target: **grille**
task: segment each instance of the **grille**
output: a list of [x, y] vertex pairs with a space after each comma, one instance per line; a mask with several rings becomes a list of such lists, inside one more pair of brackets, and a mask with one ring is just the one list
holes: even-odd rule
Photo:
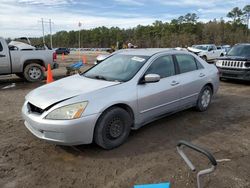
[[224, 60], [226, 61], [221, 61], [220, 64], [222, 67], [237, 68], [245, 68], [245, 62], [243, 61], [228, 61]]
[[29, 105], [30, 112], [41, 114], [43, 113], [43, 109], [40, 108], [28, 102], [28, 107]]

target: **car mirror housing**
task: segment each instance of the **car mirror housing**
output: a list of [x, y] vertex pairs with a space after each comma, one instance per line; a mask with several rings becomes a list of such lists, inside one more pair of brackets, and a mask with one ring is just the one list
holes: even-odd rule
[[144, 81], [143, 79], [144, 83], [153, 83], [161, 81], [160, 80], [160, 75], [156, 74], [148, 74], [144, 76]]

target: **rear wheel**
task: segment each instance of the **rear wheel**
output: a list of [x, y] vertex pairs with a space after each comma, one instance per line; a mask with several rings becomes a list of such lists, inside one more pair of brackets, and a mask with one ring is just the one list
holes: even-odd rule
[[203, 88], [200, 93], [199, 96], [196, 106], [196, 109], [201, 112], [205, 111], [207, 110], [212, 98], [212, 89], [211, 87], [207, 85], [208, 86], [203, 87]]
[[112, 149], [124, 143], [128, 136], [129, 135], [132, 123], [132, 119], [128, 112], [125, 110], [121, 108], [117, 107], [113, 107], [108, 110], [102, 114], [97, 123], [95, 128], [94, 137], [95, 143], [105, 149]]
[[24, 71], [24, 78], [29, 82], [35, 82], [40, 81], [44, 79], [44, 70], [42, 66], [38, 64], [34, 63], [32, 63], [25, 66]]

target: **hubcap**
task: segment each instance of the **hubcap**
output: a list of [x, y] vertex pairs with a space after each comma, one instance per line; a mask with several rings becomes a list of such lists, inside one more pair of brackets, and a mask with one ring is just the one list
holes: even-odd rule
[[42, 73], [40, 69], [36, 67], [32, 67], [29, 69], [29, 73], [28, 71], [30, 78], [31, 78], [35, 80], [40, 78]]
[[201, 103], [204, 108], [206, 108], [209, 104], [211, 99], [211, 95], [209, 90], [207, 89], [205, 90], [204, 91], [201, 99]]
[[109, 124], [107, 128], [108, 128], [107, 132], [107, 136], [112, 139], [116, 139], [116, 138], [120, 137], [123, 131], [123, 124], [120, 118], [116, 117], [112, 119]]

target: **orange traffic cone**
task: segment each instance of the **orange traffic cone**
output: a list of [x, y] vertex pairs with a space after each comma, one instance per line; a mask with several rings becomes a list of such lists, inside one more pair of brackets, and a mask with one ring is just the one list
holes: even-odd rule
[[65, 56], [63, 52], [61, 57], [62, 59], [63, 62], [65, 60]]
[[46, 82], [47, 84], [53, 82], [54, 81], [53, 76], [51, 69], [51, 65], [49, 64], [48, 63], [47, 76], [47, 81]]
[[82, 58], [82, 62], [83, 64], [87, 64], [87, 60], [85, 55], [83, 55]]

